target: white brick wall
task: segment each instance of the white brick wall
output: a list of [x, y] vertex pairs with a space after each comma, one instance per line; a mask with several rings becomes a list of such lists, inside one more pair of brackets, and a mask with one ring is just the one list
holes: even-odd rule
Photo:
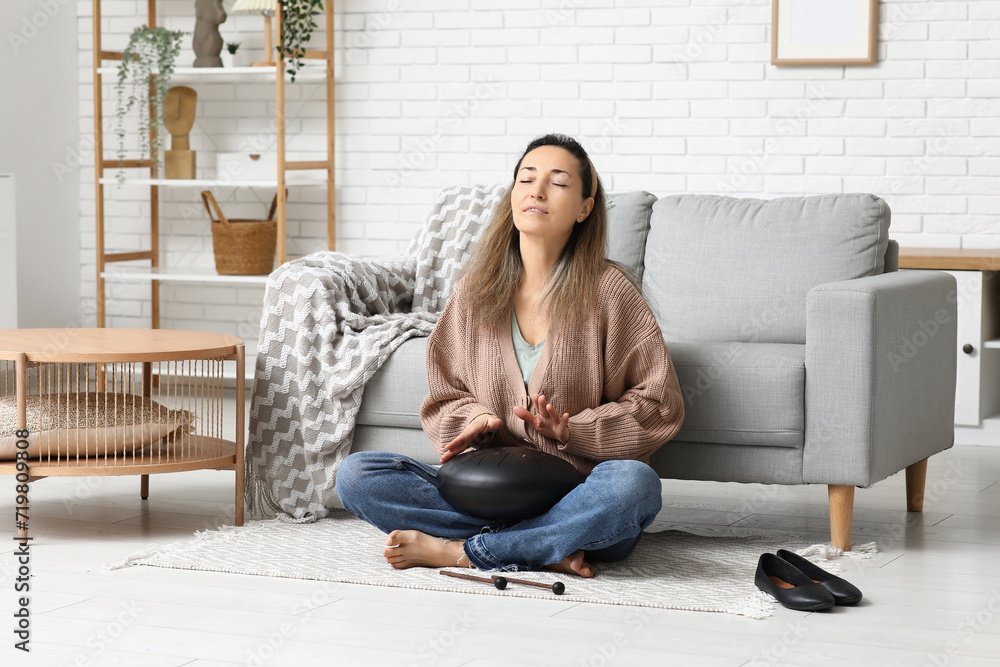
[[[337, 111], [338, 250], [371, 255], [402, 251], [441, 189], [455, 183], [504, 181], [524, 145], [536, 135], [555, 130], [577, 136], [591, 152], [608, 188], [615, 191], [645, 189], [659, 195], [680, 192], [731, 193], [754, 197], [864, 190], [886, 198], [894, 212], [892, 236], [905, 246], [1000, 247], [1000, 54], [1000, 1], [881, 0], [879, 66], [779, 68], [770, 65], [770, 2], [766, 0], [507, 0], [342, 0], [337, 3], [336, 32], [338, 67]], [[272, 106], [270, 86], [199, 86], [198, 125], [191, 138], [203, 167], [212, 165], [211, 151], [238, 149], [242, 136], [265, 132]], [[178, 285], [163, 288], [163, 325], [247, 334], [253, 331], [261, 287]], [[164, 260], [181, 265], [212, 266], [211, 240], [194, 191], [161, 191]], [[93, 296], [93, 171], [91, 167], [90, 0], [80, 0], [81, 221], [85, 299]], [[301, 83], [290, 86], [290, 150], [321, 156], [323, 88]], [[118, 191], [108, 205], [110, 250], [129, 250], [147, 243], [135, 218], [149, 213], [143, 191]], [[292, 251], [307, 252], [323, 244], [323, 192], [297, 189], [291, 193]], [[147, 288], [122, 285], [109, 306], [111, 325], [145, 325]], [[106, 46], [120, 47], [146, 2], [106, 1]], [[260, 46], [260, 19], [250, 16], [232, 16], [222, 27], [224, 37]], [[190, 0], [161, 0], [161, 25], [192, 31]], [[258, 214], [273, 192], [232, 192], [227, 208], [233, 216]], [[192, 58], [187, 42], [182, 64]]]

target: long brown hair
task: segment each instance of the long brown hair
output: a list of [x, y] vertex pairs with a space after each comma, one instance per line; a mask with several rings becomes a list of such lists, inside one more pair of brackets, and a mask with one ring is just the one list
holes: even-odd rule
[[557, 146], [577, 157], [582, 201], [593, 194], [595, 201], [591, 211], [583, 222], [575, 225], [560, 257], [553, 268], [542, 294], [541, 307], [547, 307], [550, 332], [569, 325], [590, 312], [594, 305], [598, 281], [604, 268], [613, 263], [606, 259], [607, 212], [605, 191], [584, 148], [573, 138], [559, 134], [548, 134], [530, 142], [515, 167], [512, 181], [503, 198], [496, 207], [470, 261], [464, 271], [469, 302], [476, 315], [492, 326], [498, 327], [506, 323], [523, 275], [523, 266], [519, 244], [519, 233], [513, 222], [511, 193], [524, 157], [539, 146]]

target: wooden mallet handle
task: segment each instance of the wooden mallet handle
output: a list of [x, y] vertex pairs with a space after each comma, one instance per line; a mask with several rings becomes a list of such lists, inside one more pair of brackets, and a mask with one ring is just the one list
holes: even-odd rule
[[493, 584], [498, 590], [505, 590], [507, 583], [507, 579], [501, 576], [494, 576], [490, 578], [481, 577], [443, 570], [439, 570], [440, 574], [456, 578]]

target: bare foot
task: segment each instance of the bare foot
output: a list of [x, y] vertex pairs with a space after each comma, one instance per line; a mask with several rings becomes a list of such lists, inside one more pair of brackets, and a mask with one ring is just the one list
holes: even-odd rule
[[468, 567], [469, 563], [463, 549], [463, 541], [447, 541], [416, 530], [395, 530], [388, 535], [383, 553], [388, 563], [395, 569], [403, 569], [413, 567]]
[[557, 563], [555, 563], [545, 566], [545, 569], [574, 574], [587, 578], [594, 577], [596, 573], [593, 567], [584, 560], [584, 550], [579, 550]]

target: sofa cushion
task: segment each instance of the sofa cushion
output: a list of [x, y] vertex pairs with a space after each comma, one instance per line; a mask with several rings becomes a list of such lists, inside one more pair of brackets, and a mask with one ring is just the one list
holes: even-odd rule
[[650, 219], [653, 204], [657, 197], [643, 190], [623, 193], [611, 193], [607, 195], [608, 221], [606, 256], [622, 264], [631, 270], [641, 284], [644, 267], [643, 260], [647, 236], [650, 228]]
[[805, 342], [806, 293], [818, 284], [882, 274], [888, 242], [890, 210], [882, 199], [866, 193], [758, 200], [706, 195], [675, 195], [654, 202], [644, 261], [644, 291], [652, 297], [660, 326], [667, 341], [729, 341], [801, 344]]
[[680, 441], [763, 446], [803, 447], [804, 437], [805, 346], [790, 344], [720, 343], [697, 343], [667, 342], [668, 350], [684, 395], [685, 415], [683, 426], [674, 439]]
[[421, 429], [420, 408], [423, 399], [429, 392], [426, 369], [426, 337], [415, 337], [406, 341], [390, 355], [388, 359], [375, 375], [365, 385], [362, 403], [356, 418], [357, 425], [369, 425], [403, 427]]

